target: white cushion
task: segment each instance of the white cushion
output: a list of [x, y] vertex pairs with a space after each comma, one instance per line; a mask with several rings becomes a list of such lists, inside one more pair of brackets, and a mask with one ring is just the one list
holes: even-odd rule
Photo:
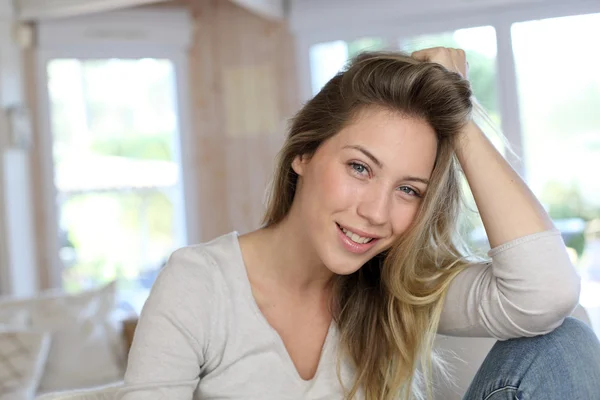
[[50, 339], [48, 334], [16, 330], [12, 331], [0, 331], [0, 400], [30, 400], [34, 397], [41, 378], [49, 349]]
[[25, 310], [15, 310], [11, 311], [0, 311], [0, 329], [10, 328], [25, 329], [29, 326], [30, 320], [29, 313]]
[[0, 311], [27, 310], [31, 317], [31, 326], [34, 330], [51, 332], [52, 338], [46, 367], [38, 390], [43, 393], [102, 385], [121, 380], [124, 372], [122, 359], [120, 334], [110, 318], [115, 306], [116, 296], [114, 282], [101, 288], [73, 295], [51, 293], [35, 298], [0, 302]]

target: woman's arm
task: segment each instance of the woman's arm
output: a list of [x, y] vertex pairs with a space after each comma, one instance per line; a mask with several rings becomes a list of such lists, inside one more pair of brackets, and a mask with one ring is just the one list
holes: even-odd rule
[[454, 279], [448, 291], [439, 331], [447, 334], [471, 336], [490, 335], [499, 339], [545, 334], [558, 327], [578, 303], [580, 287], [579, 278], [570, 261], [560, 234], [554, 227], [548, 215], [527, 186], [482, 132], [475, 123], [469, 122], [463, 132], [456, 152], [472, 191], [492, 248], [489, 254], [492, 258], [492, 264], [474, 266], [463, 271]]
[[203, 252], [197, 247], [186, 247], [175, 252], [159, 275], [145, 304], [138, 323], [129, 356], [124, 388], [117, 395], [117, 400], [147, 400], [172, 399], [191, 400], [199, 382], [201, 369], [205, 362], [205, 344], [208, 339], [211, 314], [207, 306], [214, 303], [206, 300], [212, 297], [215, 286]]
[[493, 337], [501, 339], [547, 334], [562, 324], [564, 318], [572, 312], [578, 302], [579, 294], [579, 277], [572, 266], [559, 231], [550, 230], [521, 237], [494, 248], [489, 253], [492, 259], [491, 263], [473, 265], [461, 271], [454, 279], [449, 286], [439, 324], [438, 333], [455, 336]]
[[466, 126], [461, 134], [456, 150], [459, 161], [473, 195], [487, 234], [488, 239], [492, 248], [524, 236], [553, 229], [553, 223], [533, 193], [480, 129], [474, 122], [470, 121]]
[[[511, 337], [530, 336], [546, 333], [557, 327], [577, 304], [579, 295], [579, 279], [570, 261], [559, 232], [555, 230], [552, 221], [529, 188], [473, 121], [468, 121], [457, 142], [456, 153], [473, 195], [484, 225], [491, 248], [492, 263], [488, 265], [477, 265], [462, 271], [450, 285], [440, 323], [440, 331], [452, 334], [479, 336], [485, 334], [506, 339]], [[425, 61], [435, 62], [465, 77], [468, 68], [464, 51], [455, 49], [435, 48], [414, 53], [413, 57]]]

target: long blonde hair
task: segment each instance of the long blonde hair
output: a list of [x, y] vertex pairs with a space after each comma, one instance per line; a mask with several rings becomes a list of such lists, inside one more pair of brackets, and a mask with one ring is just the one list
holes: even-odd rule
[[315, 97], [306, 103], [294, 118], [286, 141], [280, 153], [264, 219], [265, 226], [277, 224], [285, 218], [293, 202], [298, 178], [291, 166], [295, 156], [313, 154], [322, 143], [336, 134], [362, 110], [371, 107], [382, 108], [427, 121], [436, 131], [438, 142], [437, 155], [429, 186], [412, 227], [390, 249], [372, 259], [353, 274], [335, 277], [331, 312], [340, 333], [340, 347], [354, 367], [355, 379], [346, 396], [350, 400], [362, 391], [366, 400], [410, 399], [418, 394], [415, 383], [420, 372], [430, 398], [432, 348], [447, 288], [452, 279], [467, 265], [457, 239], [457, 222], [461, 204], [460, 171], [454, 150], [458, 135], [473, 111], [472, 94], [469, 83], [458, 74], [450, 72], [437, 64], [420, 62], [408, 56], [394, 52], [370, 52], [359, 55], [325, 85]]

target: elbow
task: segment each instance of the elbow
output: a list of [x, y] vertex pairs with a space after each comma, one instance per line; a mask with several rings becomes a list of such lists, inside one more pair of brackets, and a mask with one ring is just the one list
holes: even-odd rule
[[[531, 337], [549, 333], [561, 325], [565, 319], [573, 312], [579, 302], [580, 282], [578, 275], [574, 273], [573, 275], [562, 276], [560, 281], [547, 282], [538, 282], [539, 286], [528, 288], [527, 295], [516, 298], [505, 294], [502, 304], [503, 313], [506, 315], [508, 331], [504, 338]], [[556, 282], [562, 282], [558, 286]]]
[[550, 331], [561, 325], [565, 318], [570, 316], [579, 303], [581, 290], [581, 278], [568, 257], [566, 250], [554, 259], [557, 264], [545, 264], [548, 272], [542, 280], [543, 287], [539, 287], [540, 296], [548, 306], [544, 307], [549, 319]]
[[561, 322], [572, 313], [579, 303], [581, 288], [581, 281], [578, 275], [574, 271], [569, 281], [562, 286], [557, 296], [554, 292], [554, 303], [557, 313], [560, 317], [560, 322]]
[[533, 336], [549, 333], [561, 325], [578, 305], [581, 287], [580, 278], [572, 264], [559, 232], [549, 231], [516, 241], [510, 248], [503, 248], [491, 255], [494, 259], [494, 273], [498, 287], [502, 310], [506, 324], [506, 333], [512, 337]]
[[541, 307], [534, 317], [530, 318], [530, 325], [526, 329], [536, 335], [549, 333], [561, 325], [567, 317], [571, 315], [579, 303], [581, 286], [579, 277], [575, 272], [574, 274], [563, 281], [559, 288], [554, 283], [551, 290], [546, 289], [543, 293], [540, 293], [540, 298], [538, 303]]

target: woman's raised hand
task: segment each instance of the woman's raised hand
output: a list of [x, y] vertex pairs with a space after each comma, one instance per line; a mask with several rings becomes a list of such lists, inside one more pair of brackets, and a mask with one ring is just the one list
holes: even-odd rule
[[448, 48], [444, 47], [435, 47], [412, 52], [411, 57], [424, 62], [432, 62], [440, 64], [450, 71], [460, 74], [463, 78], [468, 79], [468, 63], [466, 57], [465, 51], [461, 49]]

